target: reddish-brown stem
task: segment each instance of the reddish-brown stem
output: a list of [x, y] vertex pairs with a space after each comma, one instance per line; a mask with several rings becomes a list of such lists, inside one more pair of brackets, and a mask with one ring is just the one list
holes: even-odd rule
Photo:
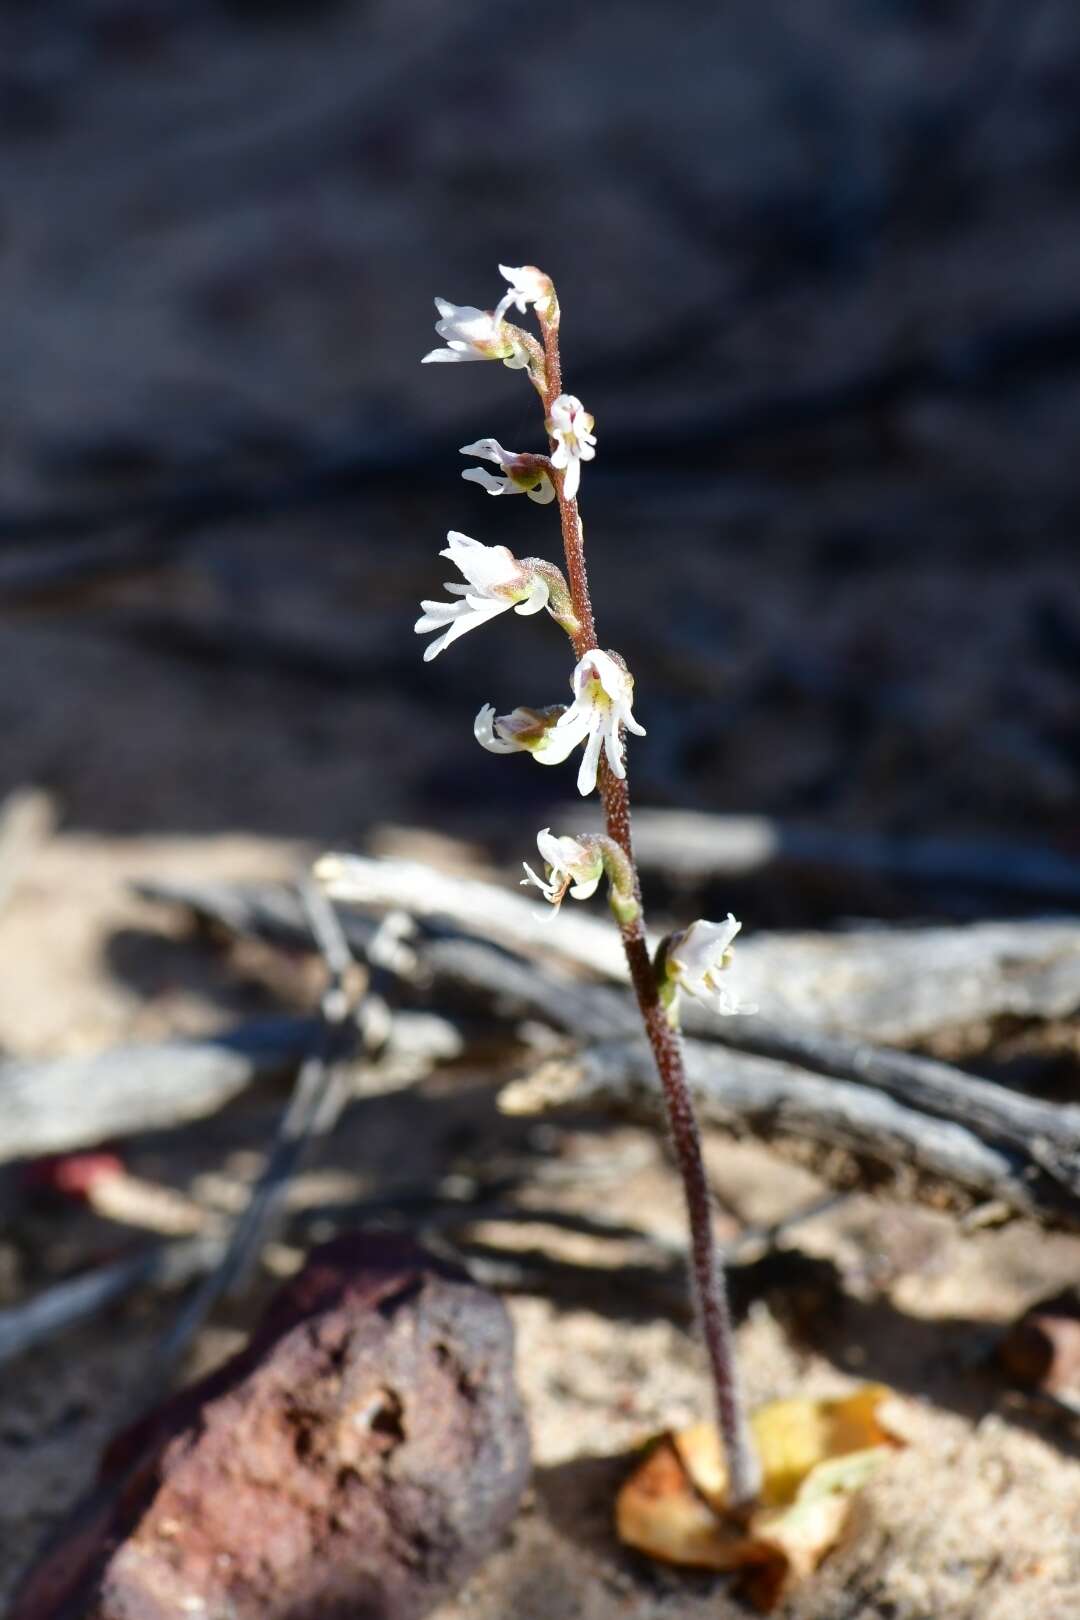
[[[715, 1241], [711, 1198], [705, 1173], [700, 1134], [685, 1073], [680, 1037], [662, 1004], [646, 940], [639, 881], [632, 845], [629, 788], [625, 778], [617, 778], [603, 759], [598, 777], [608, 836], [619, 846], [629, 863], [638, 907], [633, 920], [619, 923], [630, 976], [662, 1084], [669, 1126], [688, 1209], [695, 1294], [711, 1369], [718, 1423], [728, 1467], [730, 1505], [744, 1511], [760, 1494], [760, 1468], [751, 1440], [739, 1383], [728, 1292]], [[583, 531], [576, 499], [566, 499], [563, 472], [552, 470], [559, 506], [569, 587], [579, 628], [572, 638], [577, 658], [598, 645], [585, 560]], [[548, 416], [562, 389], [558, 325], [541, 320], [546, 360], [546, 409]]]

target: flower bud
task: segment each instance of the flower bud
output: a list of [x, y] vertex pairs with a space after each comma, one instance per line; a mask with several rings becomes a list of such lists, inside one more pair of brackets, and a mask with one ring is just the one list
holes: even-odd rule
[[512, 307], [523, 315], [532, 304], [541, 320], [550, 319], [558, 307], [551, 278], [534, 266], [512, 267], [499, 264], [499, 271], [510, 284], [509, 290], [500, 301], [495, 313], [498, 320]]

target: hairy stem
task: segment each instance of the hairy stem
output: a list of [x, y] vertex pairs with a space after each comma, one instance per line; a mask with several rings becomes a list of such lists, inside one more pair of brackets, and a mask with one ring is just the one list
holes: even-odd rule
[[[661, 1000], [646, 941], [639, 878], [633, 854], [629, 791], [626, 779], [616, 778], [605, 758], [601, 761], [599, 783], [608, 836], [626, 856], [636, 907], [627, 910], [619, 925], [633, 986], [662, 1085], [671, 1136], [684, 1189], [689, 1219], [695, 1294], [712, 1375], [718, 1424], [727, 1462], [731, 1507], [746, 1510], [760, 1494], [760, 1467], [752, 1444], [739, 1382], [728, 1293], [715, 1241], [711, 1201], [702, 1154], [700, 1134], [686, 1078], [679, 1032], [671, 1024]], [[577, 659], [598, 645], [585, 559], [583, 530], [576, 499], [565, 498], [563, 472], [551, 471], [557, 491], [569, 587], [578, 628], [572, 638]], [[558, 324], [542, 320], [546, 365], [545, 405], [548, 416], [562, 388]]]

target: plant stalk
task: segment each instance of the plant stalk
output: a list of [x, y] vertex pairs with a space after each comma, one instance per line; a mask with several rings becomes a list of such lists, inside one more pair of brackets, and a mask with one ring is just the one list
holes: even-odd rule
[[[727, 1463], [729, 1505], [738, 1512], [752, 1507], [760, 1493], [760, 1466], [751, 1439], [738, 1373], [729, 1297], [714, 1235], [711, 1199], [703, 1160], [700, 1133], [685, 1073], [680, 1035], [671, 1023], [661, 1000], [646, 941], [639, 877], [633, 853], [628, 780], [617, 778], [602, 758], [598, 775], [607, 833], [624, 854], [629, 865], [637, 907], [634, 917], [619, 924], [631, 980], [662, 1085], [669, 1127], [687, 1204], [695, 1295], [712, 1376], [718, 1425]], [[551, 475], [557, 491], [568, 581], [578, 629], [571, 637], [577, 659], [598, 645], [584, 552], [583, 529], [576, 499], [565, 498], [563, 472], [553, 468]], [[546, 414], [562, 390], [558, 325], [541, 319], [546, 363]]]

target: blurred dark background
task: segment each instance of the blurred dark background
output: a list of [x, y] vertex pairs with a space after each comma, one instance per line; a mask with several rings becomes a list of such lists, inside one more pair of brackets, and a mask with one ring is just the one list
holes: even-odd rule
[[425, 667], [412, 625], [420, 595], [438, 595], [444, 530], [558, 556], [552, 513], [462, 484], [457, 445], [490, 433], [517, 450], [542, 445], [533, 391], [504, 367], [420, 368], [434, 338], [432, 295], [492, 307], [502, 289], [496, 262], [541, 264], [561, 291], [567, 384], [596, 415], [600, 449], [582, 491], [602, 642], [628, 657], [649, 736], [631, 749], [640, 802], [775, 816], [828, 835], [1020, 843], [1080, 856], [1075, 810], [1080, 772], [1077, 423], [1080, 419], [1080, 13], [1070, 0], [770, 0], [748, 6], [685, 0], [554, 7], [421, 0], [62, 0], [4, 6], [0, 48], [0, 788], [38, 782], [56, 791], [71, 826], [109, 832], [249, 830], [340, 843], [400, 821], [523, 847], [572, 793], [572, 773], [487, 757], [470, 738], [479, 703], [557, 702], [566, 682], [566, 643], [551, 623], [501, 618]]

